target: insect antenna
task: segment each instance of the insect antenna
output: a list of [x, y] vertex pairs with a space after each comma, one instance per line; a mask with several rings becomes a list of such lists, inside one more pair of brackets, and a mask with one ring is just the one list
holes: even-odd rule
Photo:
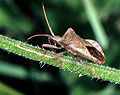
[[[43, 1], [41, 1], [42, 5], [42, 8], [44, 15], [46, 21], [50, 32], [52, 36], [55, 36], [49, 23], [46, 13]], [[49, 38], [51, 36], [47, 34], [36, 34], [34, 35], [29, 37], [27, 40], [29, 40], [37, 36], [45, 36]], [[36, 0], [35, 0], [36, 4], [37, 5], [37, 4]], [[37, 7], [38, 7], [39, 6], [37, 6]]]
[[47, 34], [36, 34], [34, 35], [29, 37], [27, 40], [29, 40], [35, 37], [40, 36], [44, 36], [49, 38], [51, 36]]
[[55, 36], [49, 23], [46, 13], [43, 1], [41, 2], [42, 4], [42, 8], [46, 22], [48, 26], [50, 32], [52, 36]]

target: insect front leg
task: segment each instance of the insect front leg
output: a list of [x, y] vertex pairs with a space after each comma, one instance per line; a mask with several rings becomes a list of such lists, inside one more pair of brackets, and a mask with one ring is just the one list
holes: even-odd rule
[[42, 57], [43, 59], [44, 57], [47, 52], [44, 48], [57, 49], [61, 49], [61, 47], [58, 47], [54, 45], [48, 44], [43, 44], [42, 47], [42, 51], [43, 49], [44, 53]]
[[95, 78], [98, 78], [94, 72], [88, 67], [88, 65], [83, 62], [79, 56], [76, 57], [76, 58], [80, 63], [81, 64], [87, 68]]

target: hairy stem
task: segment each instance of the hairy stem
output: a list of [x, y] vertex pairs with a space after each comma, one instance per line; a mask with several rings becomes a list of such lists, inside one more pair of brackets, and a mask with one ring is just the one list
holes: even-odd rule
[[[90, 77], [94, 77], [88, 69], [78, 62], [78, 61], [71, 57], [65, 56], [60, 57], [56, 60], [53, 60], [52, 57], [56, 54], [53, 52], [47, 51], [47, 52], [44, 56], [44, 52], [40, 47], [36, 46], [29, 45], [20, 41], [15, 40], [7, 37], [5, 36], [0, 35], [0, 48], [7, 51], [23, 57], [31, 59], [37, 61], [41, 61], [46, 63], [47, 64], [52, 65], [56, 67], [60, 67], [61, 69], [76, 73], [89, 76]], [[115, 69], [110, 67], [106, 67], [101, 65], [90, 63], [86, 61], [84, 61], [89, 67], [96, 75], [98, 77], [101, 79], [117, 83], [120, 83], [120, 70]], [[60, 63], [62, 62], [63, 64]]]

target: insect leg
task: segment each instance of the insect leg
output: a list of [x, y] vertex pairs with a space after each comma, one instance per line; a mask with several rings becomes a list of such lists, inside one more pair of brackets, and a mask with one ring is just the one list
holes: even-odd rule
[[63, 51], [59, 53], [52, 57], [54, 58], [51, 59], [56, 59], [61, 56], [65, 54], [66, 52], [67, 54], [67, 51]]
[[[51, 37], [48, 37], [48, 41], [50, 45], [52, 44], [51, 41]], [[56, 43], [53, 39], [52, 43], [53, 42], [56, 47]], [[51, 48], [51, 51], [53, 51], [53, 48]]]
[[44, 53], [43, 54], [42, 59], [43, 59], [47, 52], [42, 45], [42, 49]]
[[83, 62], [80, 57], [76, 57], [77, 60], [90, 71], [95, 78], [98, 78], [94, 72], [86, 65], [88, 64], [83, 63]]
[[54, 45], [48, 44], [44, 44], [43, 43], [42, 48], [44, 52], [44, 56], [46, 53], [46, 49], [45, 51], [44, 47], [52, 49], [61, 49], [61, 47], [58, 47]]
[[44, 48], [44, 47], [52, 49], [61, 49], [61, 47], [58, 47], [54, 45], [48, 44], [44, 44], [42, 45], [42, 49], [44, 52], [43, 58], [47, 52]]
[[64, 63], [60, 60], [57, 60], [56, 59], [66, 53], [67, 53], [67, 51], [63, 51], [59, 53], [52, 57], [53, 60], [56, 60], [56, 61], [61, 63], [60, 67], [62, 68]]

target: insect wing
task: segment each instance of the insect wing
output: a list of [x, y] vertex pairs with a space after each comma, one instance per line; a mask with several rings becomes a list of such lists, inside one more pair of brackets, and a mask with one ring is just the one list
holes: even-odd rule
[[[101, 64], [103, 64], [104, 63], [106, 58], [105, 57], [104, 53], [101, 47], [96, 41], [89, 39], [85, 39], [85, 41], [86, 41], [93, 45], [94, 49], [93, 54], [94, 52], [94, 54], [98, 59], [102, 61]], [[92, 52], [91, 51], [91, 53], [92, 53]], [[95, 55], [95, 53], [96, 53], [96, 54]]]

